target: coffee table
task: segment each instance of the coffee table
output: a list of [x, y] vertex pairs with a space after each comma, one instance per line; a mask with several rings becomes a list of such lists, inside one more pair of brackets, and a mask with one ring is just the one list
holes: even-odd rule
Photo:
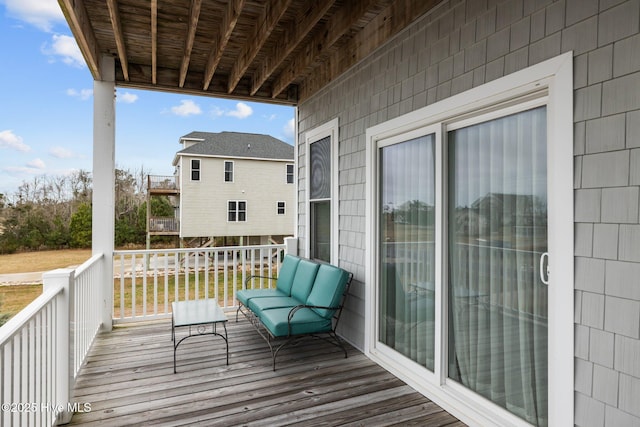
[[[226, 346], [226, 364], [229, 365], [229, 354], [228, 339], [226, 327], [227, 318], [224, 312], [214, 299], [201, 299], [196, 300], [172, 302], [172, 340], [174, 344], [174, 373], [176, 373], [176, 352], [179, 345], [188, 338], [196, 336], [207, 335], [217, 335], [224, 339]], [[176, 342], [176, 327], [189, 327], [189, 334]], [[220, 323], [224, 330], [224, 334], [217, 332], [217, 327]], [[208, 326], [211, 325], [210, 332]]]

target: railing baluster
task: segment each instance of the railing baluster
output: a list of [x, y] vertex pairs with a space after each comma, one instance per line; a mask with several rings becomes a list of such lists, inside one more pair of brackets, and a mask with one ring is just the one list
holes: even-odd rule
[[223, 266], [223, 295], [224, 301], [226, 301], [228, 292], [228, 259], [229, 251], [225, 249], [224, 253]]
[[163, 259], [164, 257], [164, 313], [168, 313], [169, 291], [169, 284], [168, 277], [169, 279], [168, 258], [169, 257], [168, 253], [165, 253]]
[[212, 250], [208, 249], [204, 252], [204, 278], [205, 282], [204, 289], [204, 298], [207, 299], [209, 298], [209, 259], [211, 251]]
[[143, 301], [143, 316], [147, 316], [147, 272], [148, 254], [142, 254], [142, 269], [141, 273], [142, 275], [143, 297], [142, 295]]
[[120, 319], [124, 319], [124, 315], [125, 301], [124, 297], [125, 291], [125, 269], [124, 254], [121, 254], [119, 258], [120, 258]]
[[214, 253], [214, 296], [217, 301], [219, 300], [219, 252], [217, 249]]
[[194, 289], [195, 295], [194, 300], [198, 300], [200, 296], [199, 293], [199, 264], [200, 252], [196, 251], [194, 253], [195, 256], [194, 261], [194, 268], [195, 282]]
[[132, 313], [132, 317], [136, 318], [136, 266], [137, 258], [135, 253], [132, 253], [131, 261], [132, 265], [131, 280], [132, 285], [131, 298], [132, 308], [131, 306]]
[[185, 255], [185, 267], [184, 271], [185, 285], [185, 301], [189, 301], [189, 286], [190, 282], [189, 273], [189, 258], [190, 254], [188, 251]]
[[179, 301], [179, 255], [177, 251], [174, 254], [174, 272], [175, 276], [174, 291], [174, 301]]
[[154, 280], [154, 310], [153, 314], [156, 315], [158, 314], [158, 260], [157, 253], [154, 253], [153, 256], [153, 274]]

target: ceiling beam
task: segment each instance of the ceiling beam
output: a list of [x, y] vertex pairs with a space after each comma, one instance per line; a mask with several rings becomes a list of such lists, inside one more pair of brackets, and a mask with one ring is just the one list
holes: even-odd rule
[[302, 41], [308, 33], [309, 29], [314, 27], [317, 23], [327, 12], [336, 0], [328, 1], [316, 0], [312, 2], [305, 3], [306, 7], [288, 27], [274, 46], [265, 56], [265, 60], [258, 66], [253, 78], [252, 84], [251, 95], [255, 94], [276, 69], [291, 53]]
[[227, 93], [227, 76], [214, 75], [207, 92], [202, 90], [203, 73], [196, 70], [190, 71], [183, 87], [179, 89], [177, 85], [179, 71], [175, 68], [163, 68], [160, 63], [157, 70], [157, 84], [152, 85], [150, 81], [151, 67], [148, 63], [140, 64], [129, 61], [130, 80], [126, 82], [122, 80], [122, 74], [120, 69], [116, 68], [116, 79], [119, 88], [130, 88], [183, 94], [240, 100], [266, 102], [266, 103], [291, 106], [296, 105], [297, 97], [291, 97], [284, 93], [278, 98], [272, 98], [270, 90], [262, 89], [253, 96], [250, 95], [248, 82], [241, 81], [232, 95]]
[[407, 0], [400, 2], [393, 2], [370, 22], [347, 43], [344, 47], [332, 54], [330, 58], [322, 63], [312, 71], [314, 78], [308, 77], [300, 89], [300, 101], [307, 98], [341, 74], [353, 65], [367, 56], [384, 43], [399, 32], [410, 25], [413, 21], [435, 7], [442, 0]]
[[151, 0], [151, 52], [152, 74], [152, 84], [156, 85], [157, 81], [157, 34], [158, 12], [158, 0]]
[[210, 84], [216, 69], [233, 31], [244, 6], [244, 0], [231, 0], [228, 4], [222, 19], [222, 23], [219, 32], [209, 56], [204, 75], [203, 90], [207, 90]]
[[247, 38], [247, 42], [244, 46], [239, 56], [236, 61], [229, 77], [228, 86], [228, 93], [231, 94], [257, 54], [267, 40], [269, 36], [290, 4], [291, 0], [266, 1], [265, 7], [260, 15], [256, 20], [256, 24]]
[[94, 79], [100, 81], [102, 78], [100, 67], [100, 54], [95, 35], [91, 26], [83, 0], [58, 0], [59, 4], [82, 53], [89, 69]]
[[188, 70], [191, 55], [195, 39], [195, 35], [199, 18], [201, 8], [202, 0], [192, 0], [190, 8], [188, 28], [187, 37], [185, 43], [183, 58], [181, 63], [179, 79], [179, 87], [182, 88], [185, 82]]
[[332, 46], [366, 13], [371, 4], [375, 3], [375, 0], [360, 0], [356, 1], [349, 1], [338, 11], [330, 19], [316, 34], [306, 47], [302, 49], [289, 65], [275, 80], [272, 89], [272, 96], [276, 97], [298, 76], [304, 73], [307, 68], [321, 55], [325, 53]]
[[128, 62], [126, 50], [118, 6], [115, 0], [108, 0], [106, 1], [113, 30], [119, 58], [125, 81], [129, 81]]

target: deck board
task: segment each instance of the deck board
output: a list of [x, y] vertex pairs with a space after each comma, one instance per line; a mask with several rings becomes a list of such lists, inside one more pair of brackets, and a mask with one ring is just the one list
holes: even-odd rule
[[[229, 314], [228, 330], [229, 342], [229, 365], [225, 365], [224, 342], [220, 337], [204, 336], [185, 340], [178, 349], [177, 373], [173, 374], [173, 352], [170, 321], [120, 327], [98, 336], [78, 377], [74, 391], [74, 402], [91, 404], [91, 412], [75, 414], [70, 425], [156, 425], [170, 426], [193, 425], [214, 426], [249, 425], [253, 426], [302, 425], [326, 426], [343, 425], [412, 425], [463, 426], [461, 422], [370, 360], [356, 349], [348, 347], [349, 357], [345, 359], [341, 350], [321, 340], [303, 340], [297, 346], [282, 350], [278, 358], [277, 371], [273, 372], [270, 353], [266, 344], [245, 319], [236, 323]], [[179, 337], [186, 332], [178, 331]]]

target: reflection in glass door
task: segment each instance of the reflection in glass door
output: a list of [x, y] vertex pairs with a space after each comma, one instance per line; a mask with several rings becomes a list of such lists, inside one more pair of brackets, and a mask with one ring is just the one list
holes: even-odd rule
[[539, 264], [547, 250], [546, 106], [535, 109], [449, 131], [447, 135], [448, 163], [448, 377], [535, 425], [547, 425], [547, 286], [541, 281]]
[[379, 148], [379, 239], [380, 243], [378, 329], [379, 341], [430, 370], [434, 370], [434, 347], [435, 215], [435, 139], [433, 134]]

